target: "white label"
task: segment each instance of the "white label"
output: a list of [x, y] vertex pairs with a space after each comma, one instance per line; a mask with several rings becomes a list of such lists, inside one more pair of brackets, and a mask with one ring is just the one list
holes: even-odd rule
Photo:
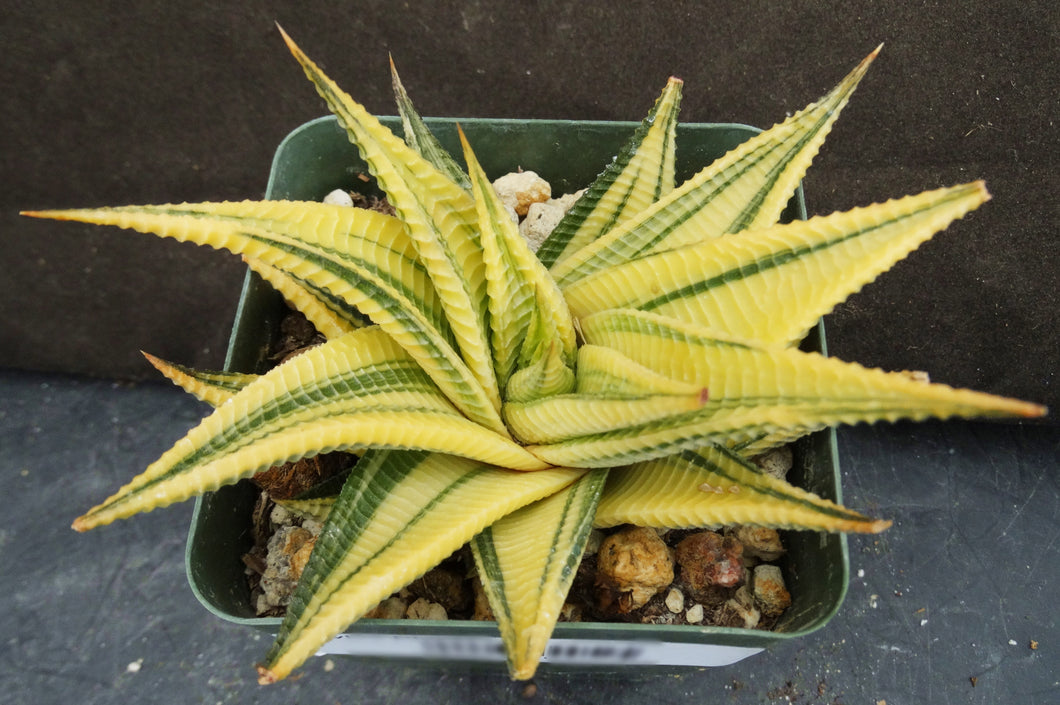
[[[762, 648], [735, 646], [644, 641], [626, 641], [553, 638], [548, 644], [542, 662], [575, 665], [666, 665], [712, 667], [729, 665], [760, 652]], [[341, 634], [323, 647], [316, 655], [347, 655], [376, 657], [504, 663], [505, 655], [501, 638], [486, 636], [439, 636], [360, 634]]]

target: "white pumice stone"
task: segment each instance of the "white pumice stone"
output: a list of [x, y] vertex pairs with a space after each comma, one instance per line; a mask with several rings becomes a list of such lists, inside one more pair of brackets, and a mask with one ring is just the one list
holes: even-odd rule
[[327, 194], [323, 199], [323, 203], [351, 207], [353, 206], [353, 202], [352, 198], [348, 192], [342, 189], [335, 189]]
[[551, 185], [532, 170], [506, 174], [492, 183], [500, 200], [507, 205], [511, 206], [520, 217], [525, 216], [531, 204], [546, 201], [551, 197]]

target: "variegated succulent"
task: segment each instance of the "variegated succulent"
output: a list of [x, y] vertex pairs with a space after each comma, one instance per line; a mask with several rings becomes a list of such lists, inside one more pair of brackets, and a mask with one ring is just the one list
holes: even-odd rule
[[157, 361], [180, 384], [217, 408], [138, 477], [73, 523], [81, 531], [237, 482], [275, 464], [338, 449], [362, 454], [328, 515], [275, 643], [258, 670], [262, 683], [282, 679], [331, 638], [385, 598], [469, 542], [507, 649], [513, 678], [532, 677], [549, 638], [592, 527], [628, 523], [671, 528], [744, 524], [823, 531], [877, 532], [889, 526], [764, 474], [747, 460], [752, 454], [833, 424], [953, 416], [1037, 416], [1045, 410], [1033, 404], [915, 380], [802, 351], [796, 345], [819, 318], [940, 230], [989, 198], [982, 182], [955, 186], [805, 221], [777, 224], [782, 211], [876, 52], [819, 100], [675, 185], [675, 132], [682, 82], [673, 78], [625, 148], [585, 192], [536, 254], [528, 249], [464, 138], [465, 171], [433, 138], [394, 76], [405, 136], [399, 139], [338, 87], [284, 34], [289, 47], [363, 156], [398, 215], [312, 202], [227, 202], [39, 212], [30, 215], [113, 225], [233, 251], [270, 282], [325, 335], [328, 341], [259, 376], [196, 372]]

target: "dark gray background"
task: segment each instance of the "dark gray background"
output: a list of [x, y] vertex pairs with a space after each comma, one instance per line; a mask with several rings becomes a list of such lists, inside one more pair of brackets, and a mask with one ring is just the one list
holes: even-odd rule
[[0, 366], [136, 378], [151, 374], [138, 349], [197, 366], [219, 366], [243, 270], [234, 257], [117, 231], [19, 218], [18, 209], [261, 197], [273, 151], [288, 130], [326, 111], [273, 28], [276, 20], [342, 85], [373, 112], [393, 114], [386, 54], [392, 53], [423, 115], [638, 120], [671, 74], [685, 78], [684, 121], [735, 121], [766, 127], [820, 96], [881, 41], [885, 46], [805, 181], [810, 212], [824, 213], [972, 179], [985, 178], [995, 199], [918, 251], [841, 308], [829, 321], [832, 352], [868, 365], [929, 371], [937, 380], [1057, 405], [1060, 245], [1057, 238], [1060, 95], [1060, 11], [1053, 0], [853, 3], [791, 2], [341, 2], [320, 3], [36, 2], [9, 2], [0, 20], [6, 95], [3, 105], [2, 279]]

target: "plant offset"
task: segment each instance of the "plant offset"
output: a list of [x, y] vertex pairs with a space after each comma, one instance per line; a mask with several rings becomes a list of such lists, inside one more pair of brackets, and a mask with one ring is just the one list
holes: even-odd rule
[[822, 99], [734, 149], [679, 186], [674, 184], [675, 134], [682, 83], [673, 78], [624, 149], [588, 188], [535, 254], [522, 238], [461, 133], [466, 171], [433, 138], [394, 77], [406, 139], [397, 138], [333, 82], [284, 34], [290, 49], [364, 158], [397, 215], [313, 202], [253, 201], [34, 212], [28, 215], [113, 225], [224, 249], [243, 256], [326, 336], [327, 341], [260, 375], [194, 372], [157, 363], [216, 410], [147, 470], [73, 523], [79, 532], [216, 489], [281, 463], [340, 449], [361, 455], [331, 507], [275, 642], [257, 671], [263, 684], [284, 678], [349, 624], [469, 542], [516, 679], [532, 677], [559, 615], [591, 529], [629, 523], [662, 528], [714, 527], [731, 524], [823, 531], [878, 532], [889, 526], [764, 474], [747, 459], [761, 451], [835, 424], [936, 417], [1040, 416], [1046, 409], [1030, 403], [925, 382], [801, 351], [796, 345], [822, 316], [940, 230], [990, 198], [979, 181], [804, 221], [778, 225], [781, 213], [876, 52]]

